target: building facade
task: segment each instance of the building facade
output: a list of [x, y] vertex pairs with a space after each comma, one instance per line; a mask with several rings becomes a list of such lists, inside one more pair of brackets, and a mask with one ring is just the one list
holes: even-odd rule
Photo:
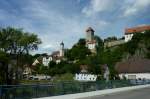
[[150, 60], [148, 59], [141, 59], [131, 60], [132, 59], [122, 62], [118, 62], [115, 67], [115, 68], [118, 73], [120, 78], [122, 79], [126, 78], [127, 79], [142, 80], [146, 79], [150, 80]]
[[51, 60], [52, 62], [52, 57], [50, 56], [48, 57], [43, 57], [42, 63], [44, 66], [48, 66], [50, 62]]
[[32, 65], [35, 66], [37, 64], [41, 63], [45, 66], [49, 66], [49, 64], [51, 61], [55, 61], [57, 64], [61, 62], [63, 59], [64, 61], [64, 52], [65, 54], [64, 44], [62, 41], [60, 44], [60, 49], [57, 51], [52, 52], [52, 54], [51, 55], [41, 56], [36, 59], [35, 60]]
[[60, 49], [59, 53], [60, 55], [58, 56], [63, 57], [64, 57], [64, 43], [62, 41], [60, 44]]
[[86, 30], [86, 45], [88, 48], [88, 50], [89, 48], [92, 53], [96, 53], [96, 48], [97, 42], [94, 38], [94, 33], [95, 31], [90, 27], [89, 26]]
[[131, 28], [129, 28], [125, 29], [125, 42], [126, 42], [130, 41], [135, 33], [143, 33], [147, 30], [150, 30], [150, 25], [145, 25], [143, 26], [139, 26]]

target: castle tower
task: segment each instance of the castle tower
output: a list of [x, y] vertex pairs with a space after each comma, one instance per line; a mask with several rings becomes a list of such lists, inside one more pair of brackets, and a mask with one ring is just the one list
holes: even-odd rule
[[60, 56], [63, 57], [64, 57], [64, 43], [62, 41], [60, 44]]
[[86, 30], [86, 45], [88, 48], [88, 50], [89, 48], [92, 53], [96, 53], [96, 45], [97, 43], [95, 39], [94, 38], [94, 33], [95, 31], [90, 27], [89, 26]]
[[94, 40], [94, 30], [90, 27], [89, 26], [86, 30], [86, 41], [90, 41]]

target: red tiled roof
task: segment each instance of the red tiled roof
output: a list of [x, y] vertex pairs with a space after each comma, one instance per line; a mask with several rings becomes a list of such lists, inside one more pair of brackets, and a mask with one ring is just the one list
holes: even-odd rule
[[146, 30], [150, 30], [150, 25], [144, 25], [146, 26], [141, 26], [130, 28], [125, 29], [125, 34], [129, 34], [138, 32], [142, 32]]

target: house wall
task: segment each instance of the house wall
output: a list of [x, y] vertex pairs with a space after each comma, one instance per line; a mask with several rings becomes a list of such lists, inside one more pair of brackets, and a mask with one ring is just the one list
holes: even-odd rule
[[95, 49], [96, 44], [94, 43], [90, 44], [87, 44], [89, 50], [90, 49], [91, 51], [91, 49]]
[[150, 79], [150, 73], [128, 73], [124, 74], [119, 74], [119, 76], [122, 80], [124, 76], [125, 77], [128, 79]]
[[134, 34], [125, 34], [125, 42], [127, 42], [132, 39], [133, 35]]
[[35, 75], [37, 76], [32, 75], [28, 78], [32, 78], [33, 80], [37, 79], [38, 80], [44, 80], [52, 78], [50, 77], [52, 76], [44, 75]]
[[47, 57], [49, 58], [44, 57], [43, 58], [42, 62], [44, 66], [48, 66], [50, 61], [52, 61], [52, 57]]
[[34, 66], [40, 62], [36, 59], [33, 63], [32, 65]]

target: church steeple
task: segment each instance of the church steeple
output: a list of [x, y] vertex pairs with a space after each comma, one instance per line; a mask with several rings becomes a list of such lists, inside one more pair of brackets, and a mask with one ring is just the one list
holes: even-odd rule
[[63, 57], [64, 55], [64, 45], [63, 40], [60, 44], [60, 56]]

